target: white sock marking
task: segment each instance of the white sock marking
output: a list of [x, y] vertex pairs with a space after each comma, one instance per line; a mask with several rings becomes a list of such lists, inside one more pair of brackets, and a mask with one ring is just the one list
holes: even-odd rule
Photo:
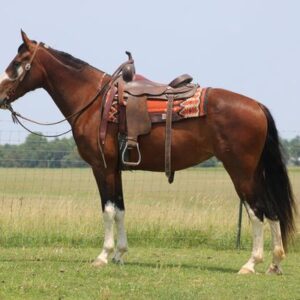
[[279, 221], [274, 221], [267, 219], [270, 226], [272, 239], [273, 253], [273, 258], [272, 262], [274, 265], [279, 267], [279, 265], [281, 261], [285, 256], [282, 240], [280, 225]]
[[127, 242], [127, 237], [126, 233], [124, 220], [125, 218], [125, 211], [120, 209], [116, 208], [116, 213], [115, 218], [117, 230], [117, 248], [114, 256], [114, 260], [117, 262], [122, 262], [122, 255], [126, 252], [128, 247]]
[[257, 263], [262, 262], [263, 258], [263, 222], [258, 219], [255, 215], [253, 211], [249, 206], [249, 205], [245, 204], [247, 208], [247, 210], [249, 214], [252, 225], [253, 242], [253, 246], [251, 256], [247, 263], [242, 267], [242, 268], [250, 270], [250, 271], [255, 272], [254, 268]]
[[103, 212], [104, 228], [104, 242], [103, 249], [99, 256], [96, 258], [98, 259], [105, 263], [109, 262], [108, 261], [109, 254], [113, 251], [114, 247], [114, 239], [113, 224], [116, 212], [116, 209], [114, 204], [109, 201], [105, 206], [104, 213]]

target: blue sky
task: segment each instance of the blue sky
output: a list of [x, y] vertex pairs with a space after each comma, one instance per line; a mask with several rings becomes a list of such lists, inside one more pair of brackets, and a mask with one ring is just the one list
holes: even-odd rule
[[[265, 104], [273, 114], [282, 137], [291, 138], [300, 134], [300, 123], [299, 119], [300, 103], [299, 89], [300, 85], [300, 17], [300, 1], [283, 1], [271, 0], [257, 1], [229, 0], [193, 1], [187, 0], [115, 1], [78, 0], [68, 1], [54, 0], [45, 2], [32, 0], [22, 1], [10, 0], [1, 5], [1, 33], [0, 74], [4, 70], [15, 54], [21, 41], [20, 28], [24, 30], [30, 38], [47, 43], [54, 48], [67, 52], [111, 74], [126, 59], [125, 50], [130, 50], [133, 54], [138, 72], [156, 81], [168, 82], [181, 73], [190, 73], [201, 86], [220, 87], [244, 94]], [[42, 121], [53, 121], [63, 118], [49, 96], [43, 91], [39, 90], [28, 94], [14, 104], [14, 108], [26, 116]], [[26, 134], [20, 126], [14, 125], [10, 122], [10, 114], [6, 111], [0, 111], [1, 136], [5, 135], [5, 131], [19, 131], [21, 136]], [[68, 125], [61, 125], [53, 128], [30, 127], [36, 130], [51, 133], [59, 132], [67, 129]]]

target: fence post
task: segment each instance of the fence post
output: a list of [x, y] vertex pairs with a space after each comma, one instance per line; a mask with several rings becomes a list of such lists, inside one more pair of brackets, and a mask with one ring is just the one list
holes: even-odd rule
[[237, 230], [236, 247], [238, 249], [240, 249], [241, 235], [242, 216], [242, 214], [243, 204], [241, 200], [240, 201], [239, 209], [238, 220]]

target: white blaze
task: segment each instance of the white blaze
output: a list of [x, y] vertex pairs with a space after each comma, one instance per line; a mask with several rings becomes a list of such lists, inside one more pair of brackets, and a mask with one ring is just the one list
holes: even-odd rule
[[18, 66], [17, 73], [18, 74], [17, 78], [21, 77], [24, 72], [24, 69], [21, 65], [19, 68]]
[[0, 75], [0, 86], [2, 83], [3, 82], [6, 80], [10, 80], [10, 78], [6, 72], [4, 72], [4, 73]]
[[23, 66], [19, 66], [17, 70], [17, 77], [13, 79], [6, 73], [8, 72], [4, 72], [1, 76], [0, 74], [0, 84], [1, 86], [2, 82], [7, 81], [15, 81], [20, 78], [23, 74], [24, 73], [24, 69]]

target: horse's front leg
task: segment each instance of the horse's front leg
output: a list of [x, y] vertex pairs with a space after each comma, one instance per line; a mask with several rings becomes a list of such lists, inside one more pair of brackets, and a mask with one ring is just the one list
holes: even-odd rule
[[118, 234], [117, 249], [114, 257], [114, 261], [121, 262], [121, 257], [127, 249], [127, 239], [124, 226], [124, 206], [122, 193], [121, 176], [119, 171], [105, 171], [93, 168], [93, 170], [98, 186], [101, 198], [104, 226], [104, 240], [103, 249], [93, 263], [94, 266], [99, 267], [106, 265], [110, 255], [114, 250], [114, 220], [117, 224]]
[[125, 211], [118, 208], [116, 210], [115, 220], [117, 229], [117, 245], [115, 253], [113, 257], [113, 262], [123, 264], [123, 256], [128, 250], [127, 237], [125, 229], [124, 219], [125, 215]]
[[117, 233], [117, 244], [115, 253], [113, 258], [113, 262], [118, 263], [123, 263], [123, 259], [122, 258], [124, 254], [128, 251], [127, 237], [125, 227], [125, 210], [123, 194], [122, 183], [121, 173], [120, 171], [115, 173], [116, 195], [115, 204], [116, 202], [116, 209], [115, 218]]

